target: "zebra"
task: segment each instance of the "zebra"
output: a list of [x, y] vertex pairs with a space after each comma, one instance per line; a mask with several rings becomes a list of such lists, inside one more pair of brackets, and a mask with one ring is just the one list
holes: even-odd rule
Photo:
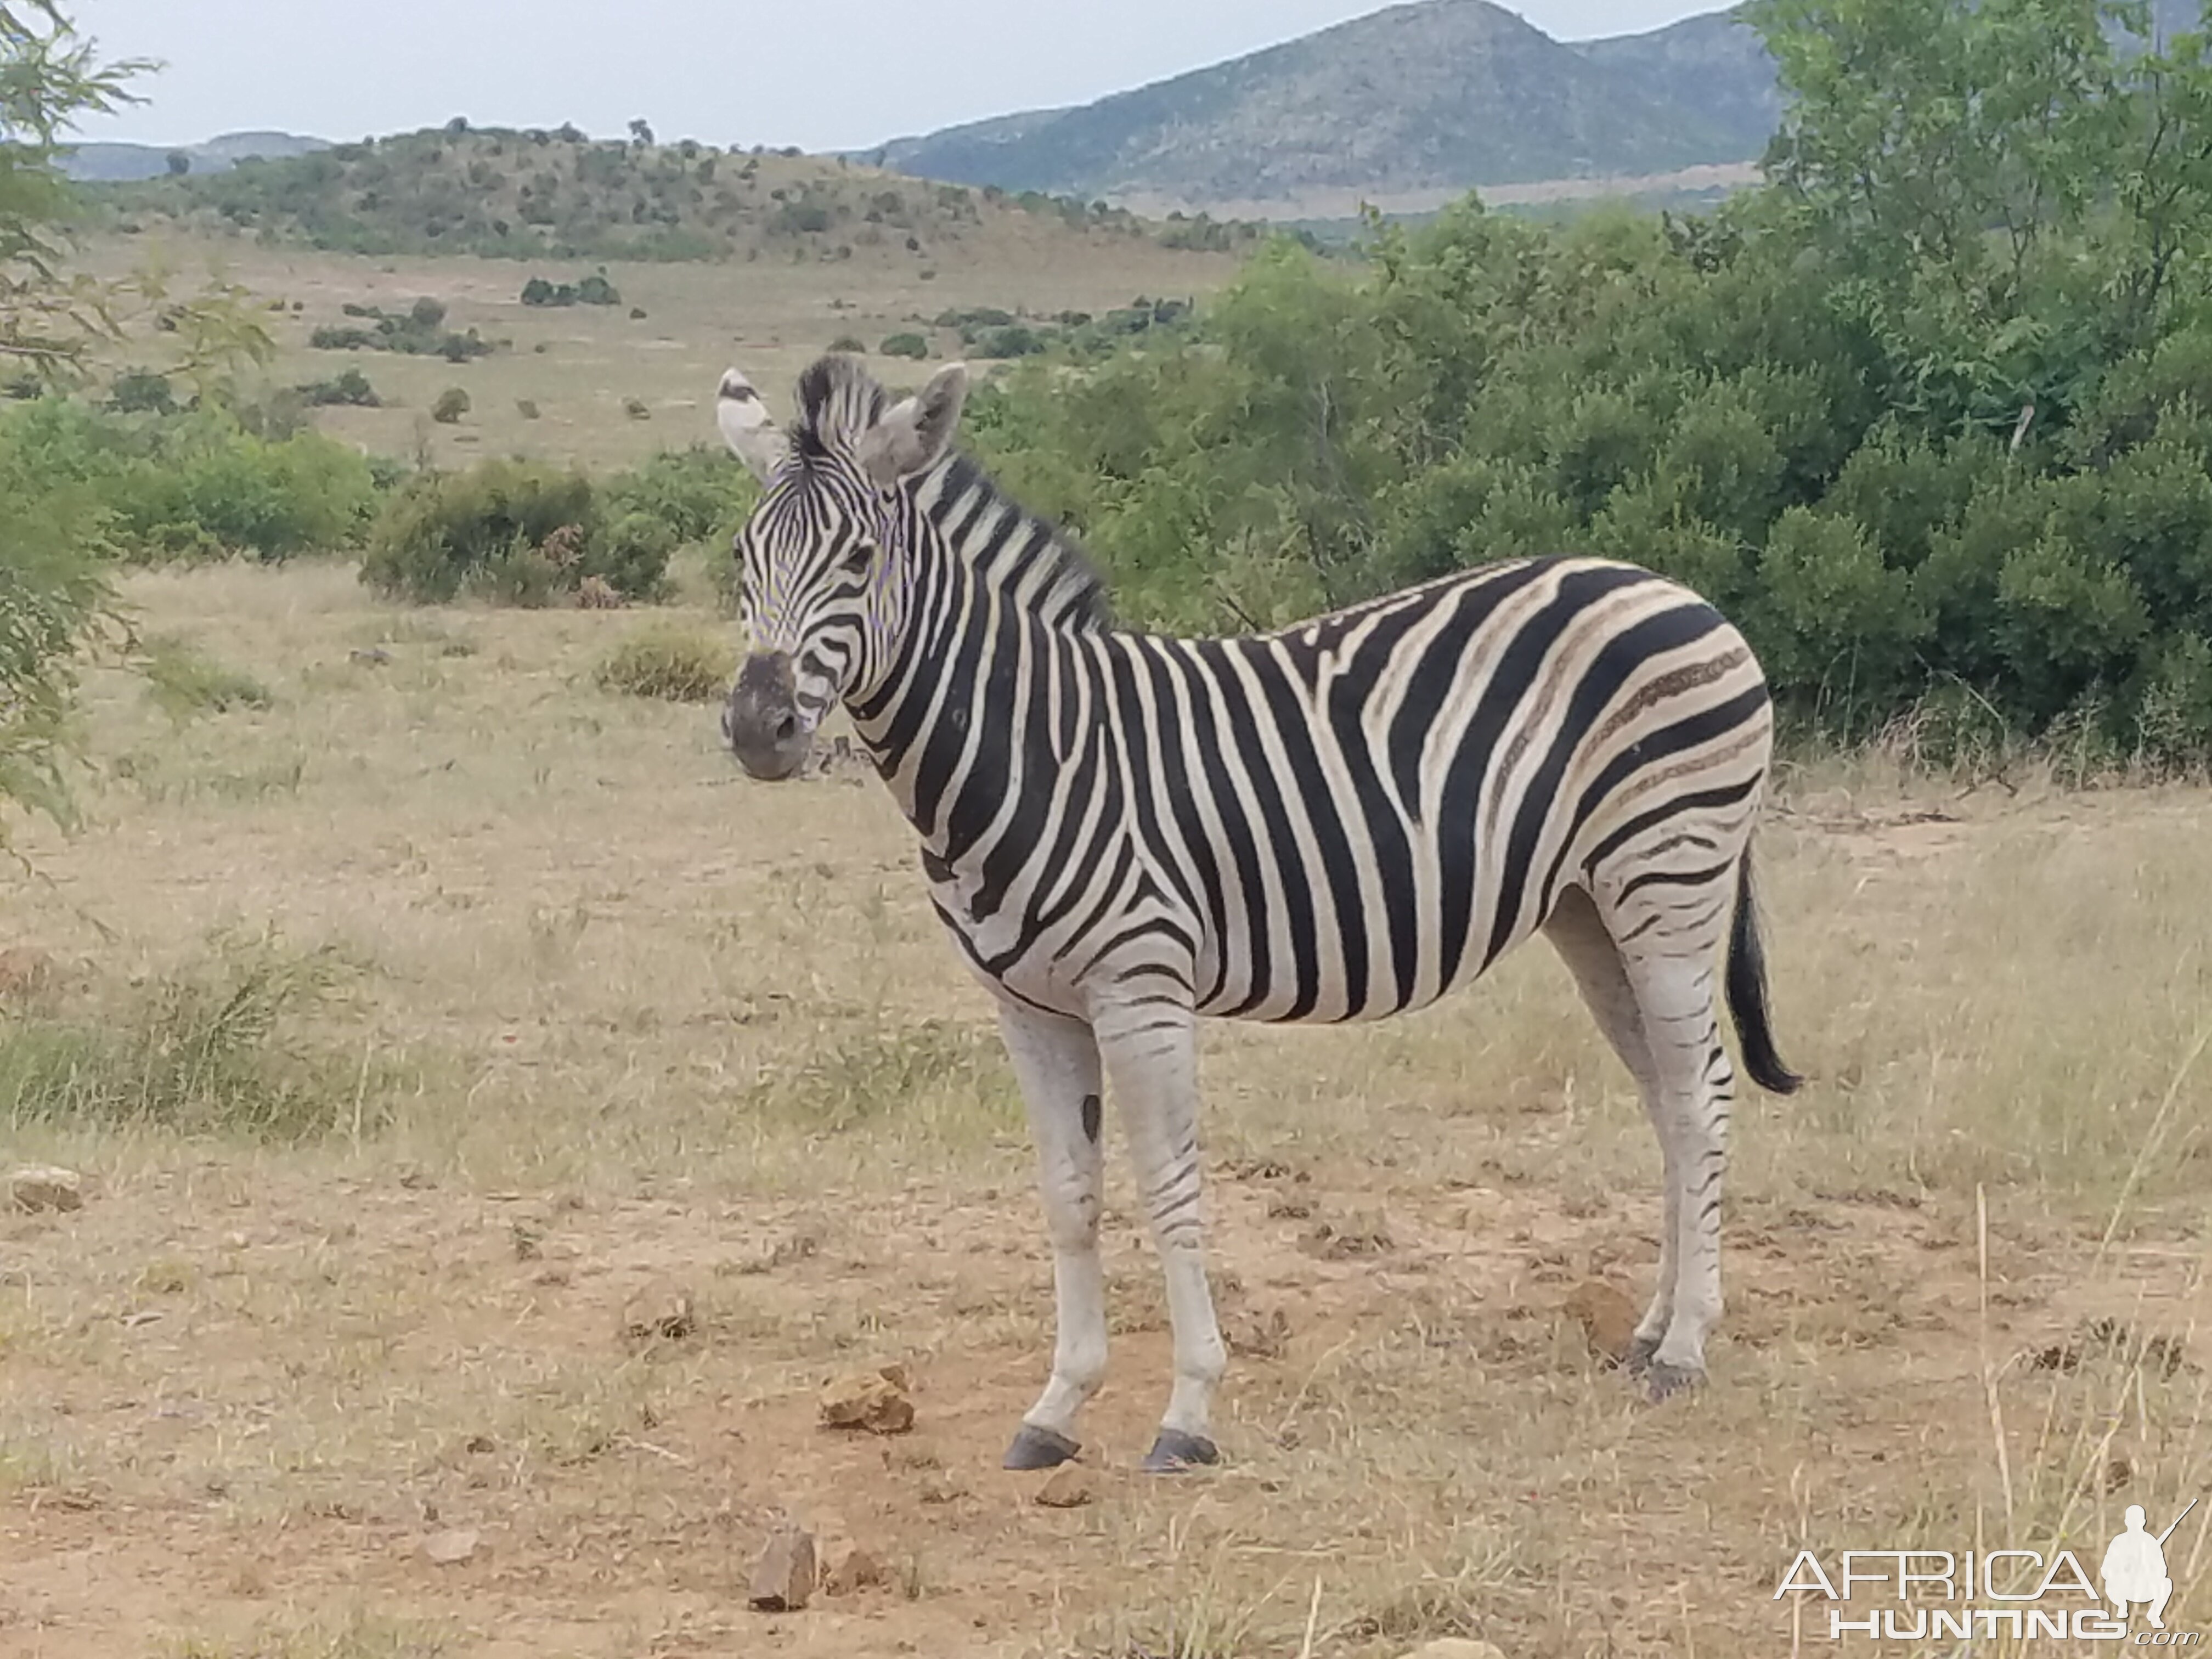
[[1322, 1023], [1372, 1019], [1427, 1006], [1543, 931], [1638, 1088], [1662, 1152], [1665, 1221], [1653, 1294], [1636, 1328], [1626, 1369], [1651, 1402], [1704, 1381], [1704, 1338], [1721, 1311], [1718, 1214], [1735, 1073], [1718, 1033], [1714, 959], [1726, 943], [1725, 997], [1753, 1079], [1781, 1095], [1800, 1086], [1774, 1042], [1749, 849], [1772, 755], [1771, 693], [1747, 641], [1710, 605], [1676, 583], [1630, 564], [1583, 556], [1521, 557], [1467, 569], [1273, 633], [1180, 639], [1116, 627], [1098, 574], [1068, 535], [1020, 507], [953, 443], [969, 379], [957, 362], [896, 404], [859, 362], [833, 354], [804, 369], [787, 431], [738, 369], [724, 374], [716, 402], [719, 430], [763, 488], [734, 544], [748, 646], [720, 717], [723, 740], [750, 778], [781, 781], [803, 770], [822, 720], [838, 702], [920, 842], [931, 903], [965, 961], [988, 989], [1030, 1123], [1054, 1261], [1056, 1332], [1049, 1378], [1004, 1455], [1006, 1468], [1048, 1468], [1078, 1455], [1077, 1416], [1101, 1384], [1109, 1343], [1101, 1255], [1102, 1100], [1110, 1083], [1166, 1288], [1175, 1354], [1170, 1399], [1143, 1469], [1167, 1474], [1218, 1462], [1209, 1413], [1227, 1361], [1211, 1297], [1201, 1223], [1195, 1030], [1200, 1017]]

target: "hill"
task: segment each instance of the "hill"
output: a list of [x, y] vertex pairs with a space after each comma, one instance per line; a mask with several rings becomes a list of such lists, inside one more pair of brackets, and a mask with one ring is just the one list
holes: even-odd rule
[[[866, 159], [927, 177], [1199, 207], [1226, 202], [1284, 201], [1349, 189], [1379, 195], [1598, 174], [1657, 173], [1755, 155], [1762, 140], [1746, 141], [1738, 106], [1758, 100], [1759, 88], [1699, 88], [1693, 97], [1647, 78], [1641, 66], [1653, 57], [1741, 78], [1744, 56], [1730, 38], [1620, 41], [1598, 52], [1562, 44], [1488, 0], [1416, 0], [1245, 57], [1073, 109], [1009, 116], [888, 143]], [[1753, 75], [1771, 94], [1771, 65]]]
[[[1291, 217], [1350, 213], [1361, 198], [1402, 210], [1435, 205], [1472, 187], [1502, 187], [1498, 199], [1546, 200], [1571, 181], [1623, 181], [1631, 193], [1706, 192], [1744, 184], [1780, 120], [1784, 101], [1771, 54], [1733, 9], [1705, 14], [1645, 33], [1563, 44], [1486, 0], [1415, 0], [1239, 58], [1073, 108], [1022, 112], [893, 141], [858, 155], [921, 176], [1109, 198], [1148, 211], [1209, 210]], [[2202, 0], [2153, 0], [2154, 26], [2162, 36], [2197, 26]]]
[[171, 174], [171, 155], [182, 154], [192, 175], [224, 173], [243, 160], [295, 156], [330, 148], [328, 140], [281, 132], [252, 131], [222, 135], [200, 143], [172, 147], [120, 142], [88, 143], [76, 146], [63, 156], [58, 166], [64, 175], [81, 182], [128, 182], [164, 178]]
[[778, 260], [799, 264], [875, 258], [927, 270], [946, 250], [989, 236], [999, 223], [1043, 222], [1072, 244], [1152, 240], [1169, 247], [1223, 252], [1255, 241], [1259, 228], [1201, 222], [1158, 225], [1103, 204], [916, 179], [839, 158], [722, 150], [689, 141], [670, 145], [592, 139], [576, 130], [472, 130], [458, 124], [276, 159], [241, 159], [228, 172], [94, 188], [114, 228], [130, 232], [155, 220], [193, 230], [252, 234], [268, 243], [371, 254], [469, 253], [521, 258]]

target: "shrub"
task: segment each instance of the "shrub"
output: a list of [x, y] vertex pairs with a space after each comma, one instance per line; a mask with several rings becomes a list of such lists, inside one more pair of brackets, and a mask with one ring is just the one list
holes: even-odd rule
[[736, 666], [735, 653], [720, 640], [695, 630], [656, 626], [624, 640], [597, 670], [596, 681], [603, 689], [634, 696], [685, 702], [711, 702], [725, 693]]
[[241, 414], [210, 407], [167, 416], [120, 416], [58, 397], [18, 407], [0, 418], [0, 477], [11, 471], [46, 489], [82, 489], [99, 505], [105, 539], [117, 551], [134, 560], [245, 551], [269, 561], [355, 544], [375, 511], [378, 490], [370, 465], [354, 448], [308, 429], [271, 435], [251, 430]]
[[829, 352], [856, 355], [866, 355], [867, 349], [864, 343], [855, 336], [848, 333], [840, 335], [831, 341], [827, 348]]
[[884, 339], [878, 349], [883, 356], [920, 360], [927, 358], [931, 353], [928, 343], [922, 335], [910, 331], [890, 335]]
[[977, 358], [991, 359], [1015, 358], [1040, 353], [1046, 349], [1046, 342], [1030, 327], [1018, 324], [1007, 326], [980, 328], [971, 333], [963, 331], [973, 353]]
[[623, 407], [626, 416], [632, 420], [650, 420], [652, 413], [650, 407], [641, 399], [633, 396], [624, 398]]
[[696, 443], [684, 451], [664, 451], [633, 469], [607, 479], [602, 494], [610, 511], [620, 514], [641, 513], [664, 524], [680, 543], [718, 542], [726, 547], [755, 501], [757, 492], [750, 473], [720, 447]]
[[421, 474], [390, 501], [374, 528], [362, 569], [362, 580], [382, 594], [421, 603], [447, 603], [465, 593], [503, 604], [541, 605], [577, 591], [586, 577], [597, 576], [629, 599], [647, 599], [658, 595], [678, 537], [660, 518], [617, 501], [613, 511], [586, 476], [530, 461], [494, 459], [459, 472]]
[[540, 407], [535, 400], [529, 398], [518, 398], [515, 403], [518, 414], [525, 420], [538, 420], [541, 415]]
[[465, 389], [451, 386], [440, 393], [432, 408], [431, 417], [434, 422], [445, 424], [457, 424], [471, 406], [470, 396]]
[[382, 402], [367, 377], [360, 369], [349, 368], [331, 380], [307, 383], [296, 388], [301, 397], [308, 405], [379, 407]]
[[166, 375], [143, 368], [130, 368], [118, 374], [111, 383], [106, 406], [120, 413], [174, 413], [177, 408], [173, 389]]

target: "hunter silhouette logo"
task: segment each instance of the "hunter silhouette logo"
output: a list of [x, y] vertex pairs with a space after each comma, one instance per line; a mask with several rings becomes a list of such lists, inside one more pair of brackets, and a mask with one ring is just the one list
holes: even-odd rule
[[2103, 1558], [2100, 1576], [2106, 1595], [2123, 1620], [2130, 1616], [2130, 1603], [2147, 1604], [2148, 1622], [2154, 1629], [2165, 1629], [2162, 1614], [2174, 1589], [2164, 1559], [2163, 1545], [2198, 1501], [2193, 1498], [2174, 1522], [2154, 1538], [2145, 1530], [2145, 1510], [2139, 1505], [2130, 1505], [2124, 1513], [2125, 1529], [2112, 1540]]

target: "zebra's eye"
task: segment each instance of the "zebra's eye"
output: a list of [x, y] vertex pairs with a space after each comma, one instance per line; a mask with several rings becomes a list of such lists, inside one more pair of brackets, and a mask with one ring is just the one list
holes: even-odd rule
[[870, 541], [863, 539], [855, 542], [845, 555], [842, 562], [844, 569], [850, 574], [860, 574], [866, 571], [876, 551], [875, 545]]

